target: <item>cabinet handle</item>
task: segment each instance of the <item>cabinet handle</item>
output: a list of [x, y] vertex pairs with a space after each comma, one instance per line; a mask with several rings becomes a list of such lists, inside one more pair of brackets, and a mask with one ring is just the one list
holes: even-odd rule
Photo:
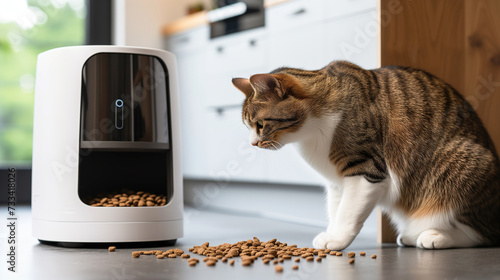
[[191, 39], [187, 36], [183, 37], [182, 37], [178, 39], [177, 43], [188, 43], [190, 40]]
[[308, 11], [304, 8], [300, 8], [302, 9], [299, 9], [296, 11], [290, 14], [289, 16], [292, 17], [298, 16], [306, 13]]
[[225, 111], [230, 110], [237, 110], [241, 109], [242, 105], [240, 104], [235, 104], [233, 105], [227, 105], [212, 107], [218, 115], [223, 115]]

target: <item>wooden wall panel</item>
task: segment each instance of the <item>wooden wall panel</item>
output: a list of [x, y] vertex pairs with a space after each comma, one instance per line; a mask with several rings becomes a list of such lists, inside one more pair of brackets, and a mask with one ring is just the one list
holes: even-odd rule
[[[390, 19], [382, 22], [381, 31], [381, 65], [399, 65], [416, 67], [434, 74], [445, 80], [462, 93], [465, 89], [464, 72], [465, 52], [463, 44], [464, 40], [464, 0], [381, 0], [380, 7], [383, 15], [391, 15]], [[399, 9], [393, 8], [399, 4]]]
[[382, 212], [379, 208], [377, 211], [377, 218], [378, 222], [377, 229], [377, 242], [380, 243], [395, 243], [396, 241], [396, 232], [390, 222], [389, 218], [384, 214]]
[[[381, 18], [380, 51], [380, 58], [381, 66], [392, 65], [412, 66], [426, 70], [434, 74], [448, 82], [466, 97], [479, 115], [495, 144], [498, 153], [500, 149], [500, 0], [379, 0], [379, 14]], [[395, 240], [391, 233], [387, 219], [379, 214], [379, 242], [387, 242]]]
[[466, 19], [464, 48], [465, 48], [465, 73], [466, 87], [463, 93], [479, 115], [493, 140], [498, 154], [500, 151], [500, 1], [496, 0], [469, 0], [465, 2], [465, 19]]

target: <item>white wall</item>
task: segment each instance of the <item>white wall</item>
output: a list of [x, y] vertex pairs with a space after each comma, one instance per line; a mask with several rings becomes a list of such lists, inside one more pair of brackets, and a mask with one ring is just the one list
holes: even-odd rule
[[[192, 3], [200, 2], [200, 0], [113, 0], [113, 34], [112, 42], [116, 45], [143, 46], [141, 47], [163, 48], [161, 30], [164, 25], [172, 21], [180, 18], [186, 15], [187, 6]], [[201, 0], [206, 4], [211, 1]]]

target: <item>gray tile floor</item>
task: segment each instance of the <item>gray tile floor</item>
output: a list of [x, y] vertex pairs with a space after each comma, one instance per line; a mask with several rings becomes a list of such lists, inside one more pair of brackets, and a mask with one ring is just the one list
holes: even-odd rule
[[[18, 210], [20, 224], [18, 233], [19, 251], [18, 272], [14, 274], [6, 272], [6, 263], [2, 260], [0, 279], [150, 279], [338, 279], [500, 279], [500, 248], [481, 248], [432, 251], [413, 248], [399, 248], [391, 244], [383, 245], [377, 244], [374, 236], [362, 232], [346, 251], [365, 251], [368, 255], [377, 254], [377, 259], [358, 256], [354, 265], [348, 264], [348, 258], [329, 256], [320, 263], [300, 261], [298, 271], [291, 270], [292, 261], [284, 262], [284, 273], [276, 273], [271, 265], [264, 265], [260, 260], [249, 267], [243, 267], [238, 260], [233, 267], [220, 262], [214, 267], [207, 267], [203, 263], [191, 268], [183, 259], [158, 259], [153, 256], [142, 256], [137, 259], [131, 258], [131, 252], [137, 249], [118, 249], [113, 254], [104, 249], [68, 249], [39, 244], [31, 235], [31, 214], [29, 206]], [[311, 240], [321, 230], [314, 227], [294, 224], [267, 219], [197, 210], [186, 208], [185, 236], [179, 240], [175, 247], [186, 250], [190, 247], [209, 241], [212, 245], [227, 242], [231, 243], [256, 236], [263, 240], [276, 239], [303, 247], [310, 247]], [[1, 259], [5, 259], [6, 239], [6, 231], [2, 225], [0, 240]], [[168, 247], [159, 247], [163, 250]]]

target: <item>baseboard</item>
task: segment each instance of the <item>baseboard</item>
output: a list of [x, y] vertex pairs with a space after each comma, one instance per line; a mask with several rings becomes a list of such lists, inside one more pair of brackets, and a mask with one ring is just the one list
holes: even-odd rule
[[224, 211], [228, 213], [243, 214], [250, 214], [263, 217], [279, 217], [286, 220], [301, 222], [322, 227], [327, 226], [326, 200], [323, 187], [317, 186], [260, 183], [256, 182], [218, 182], [206, 180], [200, 180], [184, 179], [184, 198], [185, 204], [199, 211], [210, 210]]

